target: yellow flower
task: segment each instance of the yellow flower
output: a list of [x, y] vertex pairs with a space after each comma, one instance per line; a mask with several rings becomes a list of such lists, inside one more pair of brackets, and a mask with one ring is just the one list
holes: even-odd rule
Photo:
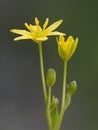
[[66, 35], [63, 33], [61, 33], [57, 31], [53, 31], [64, 21], [62, 19], [57, 21], [51, 25], [47, 28], [46, 28], [48, 24], [49, 20], [47, 17], [44, 24], [43, 23], [43, 28], [41, 28], [41, 26], [39, 24], [39, 19], [38, 21], [37, 17], [35, 17], [35, 25], [25, 23], [24, 26], [25, 24], [25, 26], [29, 31], [17, 29], [14, 29], [10, 30], [11, 32], [22, 35], [20, 36], [15, 38], [14, 40], [17, 41], [17, 40], [30, 39], [36, 42], [37, 43], [39, 43], [47, 40], [49, 38], [46, 36], [59, 35]]
[[65, 40], [63, 36], [59, 36], [59, 39], [57, 39], [58, 47], [58, 52], [60, 57], [65, 61], [67, 61], [71, 58], [75, 51], [77, 47], [78, 42], [78, 38], [77, 38], [74, 40], [75, 39], [71, 36], [70, 35], [66, 41]]

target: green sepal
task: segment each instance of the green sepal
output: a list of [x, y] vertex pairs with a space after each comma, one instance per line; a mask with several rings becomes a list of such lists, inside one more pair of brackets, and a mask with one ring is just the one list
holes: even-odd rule
[[64, 110], [66, 110], [67, 109], [71, 102], [71, 96], [68, 92], [65, 99], [65, 103]]
[[52, 125], [53, 129], [54, 128], [59, 116], [58, 105], [58, 99], [53, 96], [51, 105], [50, 109], [51, 113]]

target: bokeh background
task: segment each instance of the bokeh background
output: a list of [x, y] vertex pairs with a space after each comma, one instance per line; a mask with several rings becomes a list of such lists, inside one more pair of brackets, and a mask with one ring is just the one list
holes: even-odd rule
[[[77, 92], [75, 96], [73, 96], [72, 102], [65, 114], [61, 130], [98, 130], [98, 0], [35, 0], [1, 0], [0, 3], [0, 66], [0, 130], [46, 130], [48, 129], [45, 118], [45, 107], [43, 99], [40, 76], [38, 46], [33, 42], [29, 40], [14, 42], [13, 38], [17, 36], [8, 31], [13, 28], [17, 28], [24, 29], [24, 22], [33, 23], [36, 16], [38, 17], [42, 25], [47, 16], [50, 20], [50, 24], [57, 20], [62, 18], [64, 21], [62, 25], [57, 29], [60, 31], [65, 32], [68, 37], [71, 33], [74, 37], [79, 37], [79, 41], [78, 48], [72, 59], [69, 61], [68, 65], [67, 84], [72, 80], [76, 80], [78, 84], [78, 88]], [[53, 94], [61, 99], [61, 87], [62, 81], [63, 64], [57, 53], [57, 46], [55, 38], [51, 37], [47, 42], [43, 43], [44, 58], [45, 64], [45, 72], [50, 67], [56, 68], [57, 74], [57, 81], [53, 90]]]

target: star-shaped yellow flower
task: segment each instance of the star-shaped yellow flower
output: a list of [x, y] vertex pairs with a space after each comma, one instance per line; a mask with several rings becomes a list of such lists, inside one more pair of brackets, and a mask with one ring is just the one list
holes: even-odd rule
[[57, 35], [66, 35], [63, 33], [61, 33], [57, 31], [53, 31], [64, 21], [62, 19], [55, 22], [51, 25], [48, 27], [47, 26], [49, 22], [49, 20], [47, 17], [44, 24], [43, 23], [43, 27], [42, 29], [39, 23], [39, 19], [38, 21], [37, 17], [35, 17], [35, 25], [25, 23], [24, 26], [25, 24], [25, 26], [29, 31], [17, 29], [14, 29], [10, 30], [11, 32], [22, 35], [20, 36], [15, 38], [14, 40], [17, 41], [17, 40], [30, 39], [36, 42], [37, 43], [39, 43], [47, 40], [48, 38], [48, 36]]
[[65, 40], [63, 36], [59, 36], [59, 39], [57, 39], [58, 47], [58, 52], [60, 57], [65, 61], [67, 61], [71, 58], [75, 51], [77, 47], [78, 42], [78, 38], [77, 38], [74, 40], [75, 39], [71, 36], [70, 35], [66, 41]]

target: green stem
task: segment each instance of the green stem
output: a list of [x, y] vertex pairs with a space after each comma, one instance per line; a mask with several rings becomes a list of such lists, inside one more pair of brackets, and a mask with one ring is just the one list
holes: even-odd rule
[[51, 98], [51, 87], [49, 87], [48, 98], [47, 108], [49, 108], [50, 110]]
[[39, 45], [39, 52], [40, 60], [40, 64], [41, 76], [42, 84], [44, 96], [45, 104], [47, 101], [47, 93], [45, 81], [44, 69], [43, 60], [42, 47], [42, 43], [37, 44]]
[[64, 67], [63, 80], [63, 84], [62, 95], [62, 99], [61, 110], [62, 110], [65, 104], [66, 91], [66, 80], [67, 68], [67, 63], [68, 62], [64, 61]]
[[54, 130], [59, 130], [61, 125], [64, 114], [65, 110], [65, 104], [66, 90], [66, 81], [67, 67], [67, 62], [65, 60], [64, 64], [64, 68], [63, 81], [62, 95], [62, 100], [60, 113], [57, 123]]
[[50, 86], [49, 89], [48, 94], [48, 98], [47, 102], [48, 100], [47, 105], [47, 111], [46, 109], [47, 118], [49, 129], [50, 130], [52, 130], [52, 126], [51, 113], [50, 109], [51, 101], [51, 90], [52, 90]]

